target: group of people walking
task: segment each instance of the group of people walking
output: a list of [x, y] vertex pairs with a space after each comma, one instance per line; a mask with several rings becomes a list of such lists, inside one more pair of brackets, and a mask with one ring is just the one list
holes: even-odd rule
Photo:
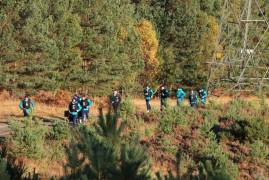
[[[65, 112], [65, 116], [75, 125], [81, 123], [86, 123], [89, 118], [90, 109], [93, 105], [93, 101], [85, 95], [78, 96], [80, 95], [75, 94], [71, 99], [68, 107], [68, 111]], [[204, 106], [206, 103], [206, 99], [208, 95], [207, 91], [205, 89], [201, 88], [198, 93], [193, 90], [190, 91], [189, 98], [189, 103], [191, 107], [198, 107], [198, 101]], [[20, 101], [19, 107], [23, 112], [23, 116], [29, 116], [33, 110], [35, 106], [34, 101], [30, 99], [29, 95], [25, 95], [25, 97]], [[119, 109], [121, 101], [122, 100], [119, 91], [113, 91], [113, 93], [110, 97], [110, 110], [117, 114], [119, 113]], [[170, 96], [170, 90], [163, 85], [160, 90], [160, 110], [163, 111], [167, 106], [167, 100]], [[147, 86], [144, 90], [144, 96], [146, 103], [146, 108], [148, 113], [151, 109], [151, 104], [150, 102], [154, 96], [156, 92], [155, 93], [151, 87]], [[184, 101], [186, 94], [182, 87], [178, 87], [176, 91], [176, 97], [177, 105], [180, 106]], [[200, 97], [200, 102], [199, 100]]]
[[68, 109], [68, 113], [65, 114], [65, 116], [69, 117], [69, 120], [75, 125], [79, 123], [86, 123], [89, 118], [89, 113], [91, 106], [92, 108], [93, 103], [90, 99], [85, 96], [87, 95], [78, 96], [76, 93], [72, 98], [70, 103], [69, 104]]
[[[198, 94], [193, 90], [192, 89], [189, 95], [189, 103], [191, 107], [198, 107], [198, 102], [200, 97], [200, 101], [203, 106], [206, 104], [206, 99], [208, 95], [207, 91], [205, 89], [201, 88], [198, 92]], [[165, 109], [167, 106], [167, 100], [170, 96], [170, 91], [164, 86], [161, 87], [160, 96], [160, 109], [161, 111]], [[153, 98], [155, 93], [154, 93], [153, 89], [148, 86], [144, 89], [144, 96], [146, 103], [147, 112], [149, 112], [151, 110], [151, 106], [150, 102], [152, 98]], [[186, 94], [182, 87], [178, 87], [176, 93], [177, 105], [179, 106], [183, 103], [186, 96]]]

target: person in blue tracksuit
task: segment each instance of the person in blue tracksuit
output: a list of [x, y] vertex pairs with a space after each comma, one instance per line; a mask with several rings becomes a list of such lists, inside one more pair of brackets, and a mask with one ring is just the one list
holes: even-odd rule
[[30, 116], [30, 113], [31, 115], [33, 108], [34, 110], [35, 105], [34, 101], [30, 99], [31, 98], [27, 95], [25, 95], [24, 99], [20, 101], [19, 108], [23, 111], [24, 117]]
[[161, 105], [160, 110], [163, 111], [163, 109], [167, 107], [167, 100], [170, 95], [169, 90], [163, 86], [161, 89], [160, 97], [161, 103]]
[[207, 91], [205, 89], [201, 88], [199, 91], [199, 95], [201, 99], [201, 104], [205, 106], [206, 102], [206, 99], [208, 95]]
[[149, 112], [151, 110], [151, 106], [150, 101], [152, 98], [154, 94], [153, 90], [148, 86], [144, 89], [144, 96], [146, 103], [147, 112]]
[[178, 106], [182, 104], [186, 95], [186, 93], [184, 91], [180, 86], [177, 90], [176, 97], [177, 95], [177, 104]]
[[192, 90], [189, 97], [190, 106], [193, 107], [197, 107], [198, 99], [198, 97], [196, 93]]
[[81, 112], [81, 117], [83, 122], [84, 120], [84, 122], [89, 119], [89, 114], [90, 108], [93, 104], [93, 102], [88, 98], [84, 95], [83, 95], [80, 101], [80, 104], [82, 108], [80, 112]]
[[78, 114], [81, 110], [82, 108], [80, 104], [76, 98], [73, 98], [69, 105], [68, 111], [69, 109], [69, 115], [70, 115], [69, 117], [71, 122], [75, 125], [78, 123]]

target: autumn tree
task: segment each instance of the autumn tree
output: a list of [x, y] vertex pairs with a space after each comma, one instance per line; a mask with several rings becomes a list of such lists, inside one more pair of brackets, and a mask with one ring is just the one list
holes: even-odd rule
[[137, 29], [140, 35], [141, 39], [141, 50], [144, 56], [145, 67], [142, 76], [141, 80], [144, 84], [148, 82], [152, 82], [158, 73], [159, 69], [159, 62], [157, 58], [158, 48], [159, 48], [159, 44], [156, 33], [151, 22], [148, 21], [143, 19], [144, 20], [141, 20], [137, 26]]

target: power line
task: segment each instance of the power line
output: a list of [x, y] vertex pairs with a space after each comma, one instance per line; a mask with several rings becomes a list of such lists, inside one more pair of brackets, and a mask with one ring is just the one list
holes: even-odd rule
[[[264, 39], [269, 31], [269, 23], [258, 1], [256, 0], [242, 0], [239, 9], [236, 9], [230, 0], [223, 0], [222, 9], [220, 20], [219, 32], [217, 40], [215, 44], [215, 50], [212, 59], [208, 63], [210, 67], [207, 85], [209, 89], [222, 86], [224, 84], [229, 86], [230, 89], [236, 91], [255, 90], [267, 86], [269, 82], [267, 81], [269, 77], [269, 61], [265, 55], [266, 51]], [[231, 79], [228, 84], [224, 79]], [[223, 50], [219, 48], [223, 46]]]

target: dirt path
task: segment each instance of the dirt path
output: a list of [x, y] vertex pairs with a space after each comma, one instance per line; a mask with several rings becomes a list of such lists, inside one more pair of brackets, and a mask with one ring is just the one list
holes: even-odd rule
[[[18, 109], [19, 100], [15, 99], [10, 99], [12, 100], [8, 100], [2, 101], [2, 107], [0, 111], [0, 122], [5, 122], [9, 119], [20, 118], [22, 117], [22, 112]], [[35, 116], [45, 118], [49, 118], [56, 119], [58, 118], [63, 119], [64, 117], [64, 111], [68, 108], [64, 107], [54, 106], [38, 103], [37, 104], [36, 108], [34, 112]], [[228, 103], [235, 98], [227, 96], [223, 97], [209, 97], [208, 102], [212, 101], [218, 104], [224, 104]], [[136, 98], [134, 100], [134, 104], [139, 111], [145, 111], [146, 109], [145, 103], [144, 99], [140, 99]], [[160, 104], [160, 100], [156, 98], [151, 101], [151, 104], [153, 108], [159, 109]], [[95, 116], [99, 115], [98, 114], [98, 107], [94, 106], [91, 110], [91, 114]], [[249, 101], [258, 101], [257, 97], [242, 97], [240, 98]], [[167, 103], [171, 106], [175, 106], [176, 104], [176, 100], [174, 99], [169, 99]], [[184, 100], [184, 105], [188, 105], [188, 100]], [[269, 98], [265, 101], [269, 104]]]

